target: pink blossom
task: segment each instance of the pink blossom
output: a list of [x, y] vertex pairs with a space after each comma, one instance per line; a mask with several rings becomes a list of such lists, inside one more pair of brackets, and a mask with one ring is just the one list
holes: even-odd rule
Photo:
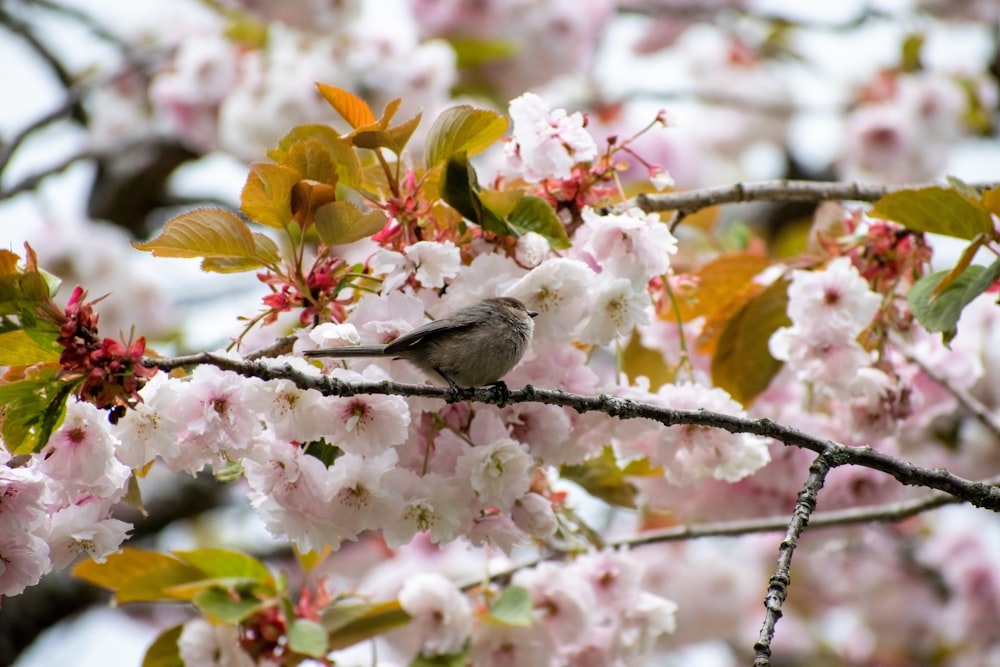
[[111, 433], [106, 413], [85, 402], [71, 400], [67, 406], [65, 418], [61, 427], [53, 433], [42, 454], [38, 469], [58, 482], [51, 487], [63, 501], [74, 502], [78, 495], [90, 495], [103, 499], [118, 499], [124, 494], [126, 482], [130, 474], [129, 468], [118, 461], [115, 455], [116, 442]]
[[463, 489], [468, 485], [456, 484], [454, 480], [432, 473], [420, 476], [406, 469], [397, 469], [386, 474], [385, 483], [391, 485], [401, 493], [402, 497], [394, 515], [385, 518], [383, 533], [388, 545], [394, 548], [406, 543], [418, 532], [428, 532], [432, 542], [439, 544], [447, 542], [455, 538], [471, 518], [472, 504], [471, 493]]
[[251, 381], [209, 365], [199, 365], [183, 389], [167, 399], [166, 405], [155, 407], [168, 412], [181, 427], [179, 432], [181, 444], [177, 456], [163, 457], [168, 466], [194, 474], [207, 464], [223, 466], [240, 457], [251, 448], [262, 430], [259, 415], [246, 402]]
[[551, 563], [542, 563], [535, 567], [519, 571], [512, 580], [513, 584], [527, 588], [531, 594], [537, 624], [545, 628], [556, 646], [576, 644], [586, 637], [590, 628], [596, 624], [605, 610], [599, 603], [591, 586], [581, 585], [580, 576], [581, 570], [576, 567], [567, 567]]
[[598, 345], [603, 345], [629, 333], [637, 324], [646, 324], [649, 320], [648, 308], [651, 304], [648, 292], [644, 289], [637, 289], [633, 283], [626, 278], [606, 277], [602, 274], [595, 285], [590, 316], [578, 337], [580, 342]]
[[530, 536], [544, 539], [552, 536], [558, 527], [556, 518], [552, 506], [552, 502], [539, 494], [530, 492], [515, 501], [511, 514], [511, 518], [515, 525]]
[[504, 294], [520, 299], [529, 309], [539, 313], [535, 319], [534, 340], [543, 344], [561, 341], [578, 330], [588, 308], [595, 280], [595, 273], [580, 260], [558, 257], [548, 259], [533, 269], [508, 289]]
[[411, 624], [415, 626], [422, 641], [420, 653], [425, 656], [450, 655], [459, 653], [470, 636], [472, 629], [472, 608], [466, 596], [453, 584], [439, 574], [429, 573], [419, 573], [408, 578], [399, 594], [401, 607], [412, 617]]
[[386, 474], [395, 468], [397, 461], [396, 451], [391, 449], [373, 457], [364, 457], [354, 454], [346, 453], [338, 457], [329, 469], [328, 480], [333, 492], [328, 510], [343, 530], [345, 539], [356, 539], [358, 534], [365, 530], [380, 526], [384, 516], [390, 516], [402, 501], [392, 485], [383, 483]]
[[510, 114], [513, 124], [512, 138], [505, 148], [508, 159], [528, 182], [538, 182], [544, 179], [565, 179], [571, 177], [571, 169], [576, 163], [589, 161], [597, 157], [597, 145], [584, 127], [585, 121], [581, 113], [568, 114], [564, 109], [552, 109], [539, 97], [532, 93], [526, 93], [510, 102]]
[[791, 284], [788, 289], [788, 314], [794, 324], [810, 331], [817, 329], [832, 330], [854, 337], [867, 327], [881, 306], [882, 297], [871, 291], [867, 282], [860, 275], [848, 257], [841, 257], [832, 261], [823, 271], [794, 271]]
[[468, 480], [477, 498], [486, 505], [497, 507], [504, 511], [509, 511], [517, 499], [528, 491], [535, 466], [534, 462], [523, 445], [509, 438], [502, 438], [489, 444], [470, 447], [457, 461], [456, 474], [460, 479]]
[[[404, 398], [399, 396], [361, 394], [354, 396], [330, 399], [327, 407], [331, 430], [326, 434], [336, 445], [349, 452], [361, 454], [376, 454], [403, 443], [407, 438], [410, 419], [410, 410]], [[370, 382], [386, 379], [387, 375], [377, 367], [369, 366], [361, 375], [344, 369], [335, 369], [330, 376], [347, 381], [363, 381]]]
[[132, 526], [128, 523], [110, 517], [110, 512], [107, 504], [99, 501], [89, 501], [67, 506], [54, 513], [51, 519], [51, 525], [47, 540], [49, 544], [51, 559], [54, 567], [60, 569], [69, 565], [81, 554], [86, 554], [98, 562], [104, 562], [109, 554], [117, 552]]
[[245, 475], [250, 487], [249, 500], [261, 517], [267, 530], [276, 537], [285, 537], [295, 543], [304, 552], [314, 551], [319, 552], [327, 545], [337, 547], [346, 531], [332, 511], [330, 503], [335, 491], [326, 465], [316, 457], [306, 454], [301, 447], [292, 444], [276, 442], [271, 444], [261, 462], [249, 459], [244, 461]]
[[0, 532], [0, 596], [13, 596], [22, 593], [26, 587], [37, 584], [43, 575], [51, 570], [52, 566], [48, 556], [49, 548], [45, 540], [31, 533], [15, 533]]
[[630, 279], [639, 287], [644, 287], [651, 278], [667, 273], [670, 264], [669, 255], [677, 253], [677, 240], [656, 214], [647, 213], [637, 208], [632, 208], [622, 214], [600, 215], [590, 207], [586, 207], [581, 214], [590, 234], [582, 250], [588, 253], [605, 269], [614, 275]]

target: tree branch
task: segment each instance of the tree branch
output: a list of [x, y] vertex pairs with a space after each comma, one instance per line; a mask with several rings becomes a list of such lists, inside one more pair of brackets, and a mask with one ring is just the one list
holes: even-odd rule
[[801, 535], [809, 523], [810, 518], [816, 507], [818, 495], [832, 466], [825, 454], [819, 454], [812, 464], [806, 482], [798, 496], [792, 518], [787, 527], [786, 534], [779, 548], [778, 562], [769, 582], [768, 592], [764, 602], [766, 613], [759, 637], [754, 646], [755, 654], [754, 667], [770, 667], [771, 644], [774, 634], [775, 625], [782, 615], [781, 608], [787, 596], [787, 589], [791, 582], [790, 573], [792, 556]]
[[707, 207], [723, 204], [756, 202], [760, 201], [779, 202], [819, 202], [831, 200], [862, 201], [873, 202], [890, 192], [911, 187], [923, 187], [922, 185], [902, 186], [892, 186], [837, 182], [781, 180], [744, 183], [660, 194], [639, 194], [634, 201], [638, 207], [648, 212], [676, 211], [682, 217]]
[[976, 506], [996, 511], [1000, 510], [1000, 488], [989, 483], [970, 481], [941, 468], [929, 469], [896, 458], [867, 446], [848, 446], [829, 440], [811, 436], [797, 429], [779, 424], [769, 419], [751, 419], [701, 410], [677, 410], [606, 395], [587, 397], [556, 390], [535, 389], [532, 385], [505, 394], [493, 388], [473, 388], [456, 391], [429, 385], [413, 385], [387, 381], [371, 383], [352, 383], [325, 376], [312, 375], [292, 368], [289, 364], [267, 360], [248, 361], [207, 353], [167, 359], [146, 358], [142, 362], [147, 366], [167, 370], [202, 364], [208, 364], [249, 377], [266, 380], [287, 379], [303, 389], [312, 389], [331, 396], [348, 396], [370, 394], [431, 397], [449, 401], [473, 401], [498, 405], [525, 402], [535, 402], [572, 408], [578, 412], [598, 411], [623, 419], [645, 418], [670, 426], [686, 424], [718, 428], [734, 433], [746, 433], [774, 439], [787, 445], [811, 450], [821, 455], [830, 466], [859, 465], [886, 473], [905, 485], [925, 487], [942, 491]]

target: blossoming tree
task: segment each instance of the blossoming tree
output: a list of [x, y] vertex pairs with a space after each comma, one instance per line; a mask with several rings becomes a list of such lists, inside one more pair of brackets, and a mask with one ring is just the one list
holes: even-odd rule
[[[654, 112], [629, 132], [614, 129], [603, 106], [586, 116], [522, 91], [555, 73], [520, 67], [512, 52], [560, 68], [555, 52], [586, 58], [591, 49], [555, 49], [600, 32], [612, 8], [597, 1], [572, 26], [567, 44], [511, 36], [521, 17], [503, 3], [412, 2], [421, 38], [380, 41], [356, 32], [305, 40], [311, 20], [332, 28], [346, 9], [230, 12], [229, 37], [178, 42], [169, 67], [152, 75], [147, 92], [188, 150], [224, 147], [251, 159], [237, 205], [181, 209], [131, 250], [158, 258], [200, 259], [205, 278], [253, 272], [260, 302], [222, 349], [183, 354], [99, 327], [100, 301], [78, 286], [57, 303], [58, 281], [30, 246], [0, 251], [1, 363], [0, 592], [6, 605], [61, 568], [113, 592], [113, 601], [183, 605], [190, 613], [163, 629], [146, 653], [146, 665], [644, 665], [711, 640], [731, 645], [717, 664], [748, 658], [766, 666], [773, 651], [807, 660], [975, 661], [996, 654], [1000, 567], [988, 555], [1000, 534], [989, 524], [998, 508], [995, 297], [1000, 261], [976, 264], [976, 252], [997, 253], [1000, 186], [898, 182], [935, 177], [939, 148], [992, 112], [989, 84], [969, 74], [954, 80], [903, 67], [874, 82], [850, 122], [854, 142], [840, 161], [844, 176], [882, 175], [882, 184], [808, 180], [681, 188], [677, 170], [654, 157], [666, 132], [681, 132], [666, 112]], [[492, 296], [514, 296], [537, 314], [531, 349], [505, 380], [512, 390], [439, 387], [399, 359], [306, 360], [300, 353], [322, 347], [385, 343], [431, 319]], [[126, 515], [167, 472], [220, 482], [280, 546], [276, 558], [207, 539], [180, 549], [130, 545]], [[806, 229], [773, 240], [718, 221], [718, 206], [759, 201], [818, 203]], [[478, 54], [462, 71], [489, 81], [505, 112], [427, 95], [462, 83], [441, 60]], [[734, 41], [728, 62], [765, 86], [764, 55]], [[291, 65], [279, 53], [331, 53], [351, 82], [321, 76], [319, 56]], [[930, 233], [961, 244], [957, 259], [932, 272]], [[677, 27], [661, 17], [642, 38], [645, 50], [671, 46]], [[720, 154], [749, 139], [735, 131], [704, 144]], [[554, 1], [531, 9], [567, 20], [574, 15]], [[923, 127], [927, 141], [888, 134]], [[736, 87], [748, 84], [729, 70], [721, 78]], [[127, 78], [102, 101], [130, 91]]]

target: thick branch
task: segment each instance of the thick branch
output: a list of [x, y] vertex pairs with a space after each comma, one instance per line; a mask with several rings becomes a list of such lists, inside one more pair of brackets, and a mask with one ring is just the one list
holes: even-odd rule
[[781, 180], [744, 183], [660, 194], [640, 194], [635, 199], [636, 205], [648, 212], [677, 211], [681, 217], [707, 207], [724, 204], [765, 201], [772, 202], [818, 202], [834, 200], [874, 202], [890, 192], [911, 187], [921, 187], [929, 185], [893, 186], [838, 182]]
[[213, 354], [203, 353], [169, 359], [144, 359], [145, 365], [166, 370], [201, 364], [208, 364], [246, 376], [265, 380], [288, 379], [301, 388], [317, 390], [325, 395], [340, 396], [371, 394], [432, 397], [450, 401], [463, 400], [502, 405], [509, 403], [533, 402], [570, 407], [579, 412], [599, 411], [622, 419], [646, 418], [670, 426], [686, 424], [718, 428], [734, 433], [746, 433], [774, 439], [787, 445], [808, 449], [824, 456], [830, 466], [857, 465], [885, 472], [905, 485], [926, 487], [942, 491], [971, 504], [996, 511], [1000, 509], [1000, 487], [965, 479], [940, 468], [928, 469], [893, 457], [867, 446], [853, 447], [815, 437], [768, 419], [751, 419], [701, 410], [676, 410], [606, 395], [587, 397], [556, 390], [541, 390], [530, 386], [505, 394], [489, 388], [464, 389], [456, 393], [449, 389], [427, 385], [412, 385], [386, 381], [371, 383], [351, 383], [328, 377], [313, 375], [295, 370], [288, 364], [267, 360], [247, 361]]

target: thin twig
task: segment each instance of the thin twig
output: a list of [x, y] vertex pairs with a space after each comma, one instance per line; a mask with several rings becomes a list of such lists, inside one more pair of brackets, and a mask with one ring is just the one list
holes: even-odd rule
[[1000, 422], [993, 415], [993, 411], [968, 392], [953, 385], [942, 375], [912, 354], [909, 350], [904, 349], [897, 344], [896, 346], [903, 355], [906, 360], [915, 365], [926, 375], [954, 398], [967, 411], [995, 435], [1000, 436]]
[[736, 16], [781, 25], [788, 25], [800, 28], [841, 32], [855, 30], [871, 20], [880, 18], [891, 19], [892, 15], [870, 8], [865, 8], [854, 17], [839, 23], [801, 20], [778, 14], [768, 13], [735, 7], [731, 4], [723, 2], [716, 3], [695, 1], [685, 5], [677, 3], [663, 4], [644, 3], [640, 4], [620, 4], [617, 9], [618, 13], [644, 16], [654, 18], [667, 18], [690, 22], [711, 22], [722, 16]]
[[996, 511], [1000, 510], [1000, 487], [963, 478], [941, 468], [928, 469], [865, 446], [855, 447], [816, 437], [768, 419], [751, 419], [702, 410], [677, 410], [606, 395], [588, 397], [557, 390], [541, 390], [529, 385], [522, 389], [505, 393], [493, 388], [473, 388], [456, 391], [428, 385], [412, 385], [388, 381], [355, 383], [296, 370], [286, 363], [272, 360], [249, 361], [207, 353], [167, 359], [145, 358], [143, 364], [163, 370], [205, 364], [263, 380], [288, 379], [302, 389], [318, 390], [325, 395], [346, 396], [369, 394], [431, 397], [451, 401], [473, 401], [498, 405], [525, 402], [533, 402], [568, 407], [580, 412], [598, 411], [622, 419], [646, 418], [670, 426], [686, 424], [718, 428], [734, 433], [746, 433], [774, 439], [787, 445], [811, 450], [824, 456], [830, 466], [857, 465], [886, 473], [905, 485], [926, 487], [944, 492], [976, 506]]
[[818, 493], [824, 485], [826, 477], [833, 466], [824, 454], [820, 454], [812, 463], [806, 482], [798, 495], [791, 520], [788, 524], [785, 537], [779, 547], [778, 562], [769, 582], [768, 591], [764, 603], [766, 611], [758, 641], [754, 645], [755, 656], [754, 667], [770, 667], [771, 643], [773, 639], [775, 626], [782, 615], [782, 606], [787, 596], [788, 588], [791, 582], [791, 560], [799, 539], [807, 526], [816, 507]]
[[69, 89], [65, 98], [59, 106], [44, 114], [30, 123], [7, 142], [0, 146], [0, 175], [5, 170], [14, 154], [17, 150], [31, 134], [64, 117], [72, 114], [79, 103], [81, 96], [79, 90]]
[[[720, 537], [736, 537], [754, 534], [787, 531], [789, 523], [789, 516], [771, 517], [684, 525], [644, 532], [636, 535], [606, 541], [606, 546], [613, 549], [625, 547], [629, 549], [657, 544]], [[950, 504], [957, 504], [960, 500], [946, 493], [936, 492], [921, 498], [874, 506], [858, 507], [845, 510], [816, 513], [810, 519], [809, 528], [813, 530], [871, 523], [896, 523]], [[533, 567], [544, 561], [563, 557], [574, 550], [557, 548], [549, 544], [545, 554], [516, 564], [489, 574], [489, 581], [504, 581], [520, 570]], [[478, 578], [467, 587], [473, 587], [482, 581]], [[1000, 483], [999, 477], [987, 481], [987, 483]]]
[[117, 156], [158, 140], [158, 136], [140, 138], [110, 149], [97, 150], [87, 149], [71, 155], [56, 163], [36, 173], [26, 177], [8, 188], [0, 190], [0, 201], [4, 201], [22, 193], [35, 189], [47, 178], [62, 172], [80, 161], [98, 160]]

